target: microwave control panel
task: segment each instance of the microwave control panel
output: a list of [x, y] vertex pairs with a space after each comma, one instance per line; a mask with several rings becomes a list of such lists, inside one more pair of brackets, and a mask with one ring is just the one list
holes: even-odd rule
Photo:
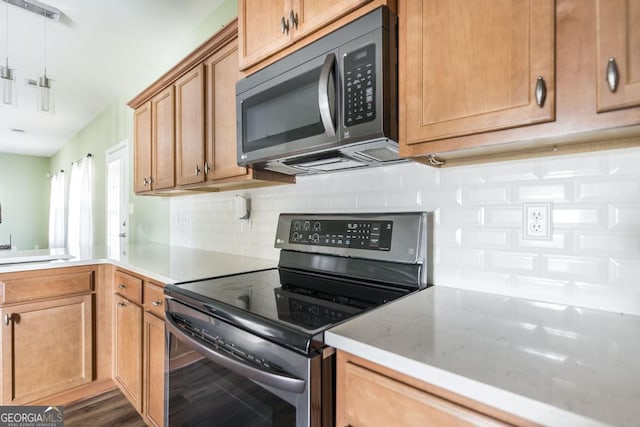
[[289, 243], [308, 245], [336, 247], [371, 250], [390, 251], [393, 228], [393, 221], [342, 220], [309, 220], [302, 218], [297, 218], [292, 220], [289, 232]]
[[374, 120], [376, 116], [376, 94], [375, 45], [370, 44], [359, 49], [350, 52], [344, 55], [343, 63], [344, 77], [344, 122], [347, 127]]

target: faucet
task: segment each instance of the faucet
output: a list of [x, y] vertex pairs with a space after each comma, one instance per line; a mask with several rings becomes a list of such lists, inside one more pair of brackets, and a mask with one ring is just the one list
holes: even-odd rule
[[4, 244], [0, 245], [0, 250], [11, 250], [12, 248], [12, 236], [10, 233], [9, 238], [9, 244]]

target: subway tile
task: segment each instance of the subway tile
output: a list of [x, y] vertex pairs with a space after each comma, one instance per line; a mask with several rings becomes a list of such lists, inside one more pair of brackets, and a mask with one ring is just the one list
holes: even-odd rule
[[572, 177], [606, 175], [608, 172], [607, 158], [599, 154], [593, 154], [578, 156], [563, 156], [546, 160], [541, 164], [542, 176], [545, 179], [568, 178]]
[[461, 238], [462, 230], [457, 227], [446, 227], [439, 227], [435, 230], [434, 239], [434, 245], [438, 247], [445, 246], [453, 247], [457, 247], [461, 246]]
[[607, 227], [607, 215], [603, 205], [592, 205], [588, 206], [582, 205], [559, 205], [552, 208], [552, 224], [553, 228], [560, 227], [595, 227], [599, 226], [603, 227]]
[[640, 258], [629, 258], [617, 257], [609, 259], [609, 283], [616, 285], [623, 285], [640, 287]]
[[640, 165], [640, 148], [635, 147], [633, 148], [616, 150], [612, 150], [608, 153], [609, 163], [609, 173], [616, 176], [631, 175], [640, 175], [640, 168], [637, 166]]
[[581, 254], [607, 256], [616, 256], [633, 257], [640, 256], [640, 233], [617, 232], [609, 231], [604, 232], [598, 231], [581, 231], [576, 233], [576, 251]]
[[[385, 194], [380, 192], [369, 192], [357, 194], [356, 199], [356, 204], [358, 209], [362, 209], [365, 208], [373, 210], [371, 211], [380, 210], [384, 210], [386, 201]], [[313, 197], [311, 200], [313, 201]]]
[[466, 289], [475, 290], [485, 292], [501, 294], [508, 294], [509, 290], [509, 284], [508, 282], [509, 274], [483, 271], [475, 271], [471, 269], [464, 269], [461, 275], [461, 279], [459, 287]]
[[613, 200], [636, 201], [640, 199], [640, 177], [633, 177], [613, 178], [609, 177], [608, 179], [579, 181], [576, 190], [576, 201], [609, 201]]
[[357, 200], [354, 194], [332, 194], [324, 196], [330, 199], [330, 204], [331, 208], [337, 210], [335, 211], [342, 210], [355, 209]]
[[454, 267], [446, 266], [441, 265], [436, 268], [433, 275], [433, 284], [438, 286], [443, 286], [458, 287], [460, 283], [462, 269]]
[[485, 182], [483, 175], [485, 174], [482, 166], [472, 165], [474, 166], [465, 166], [453, 168], [449, 168], [441, 169], [440, 181], [442, 185], [458, 185], [477, 184], [481, 184]]
[[465, 249], [459, 248], [439, 247], [437, 251], [438, 258], [436, 259], [437, 263], [437, 269], [440, 265], [461, 268], [483, 269], [484, 263], [484, 251], [479, 249]]
[[408, 191], [402, 191], [386, 192], [386, 208], [400, 208], [404, 210], [421, 209], [421, 192], [414, 190], [410, 190]]
[[571, 304], [573, 300], [572, 289], [568, 280], [547, 279], [533, 276], [511, 276], [509, 280], [519, 296], [532, 299], [557, 302], [565, 304]]
[[571, 188], [570, 182], [546, 182], [544, 183], [522, 183], [514, 184], [514, 192], [513, 190], [514, 201], [527, 202], [532, 201], [555, 202], [562, 202], [570, 200]]
[[535, 180], [540, 177], [539, 165], [535, 162], [529, 161], [524, 162], [506, 162], [493, 164], [485, 166], [485, 181], [490, 183], [499, 182], [528, 181]]
[[507, 204], [509, 201], [509, 189], [507, 185], [486, 185], [482, 186], [462, 187], [462, 205], [475, 205], [498, 204]]
[[584, 282], [578, 281], [574, 283], [577, 290], [574, 300], [575, 305], [579, 306], [611, 311], [622, 312], [631, 314], [640, 315], [640, 287], [636, 286], [632, 287], [615, 287], [605, 284], [584, 281]]
[[543, 254], [541, 257], [541, 272], [543, 277], [554, 278], [564, 278], [572, 280], [578, 280], [601, 281], [605, 280], [608, 275], [607, 268], [607, 258], [588, 257], [564, 255], [553, 255]]
[[509, 247], [509, 230], [483, 229], [471, 229], [465, 228], [461, 234], [461, 242], [462, 246], [472, 248], [501, 248], [505, 249]]
[[441, 187], [439, 188], [422, 189], [421, 194], [422, 206], [432, 208], [446, 206], [457, 206], [461, 204], [461, 187]]
[[440, 171], [438, 168], [434, 168], [414, 162], [410, 162], [403, 167], [402, 174], [402, 186], [406, 189], [422, 189], [430, 187], [436, 187], [440, 185]]
[[485, 208], [485, 226], [502, 227], [521, 227], [523, 218], [522, 206], [512, 206], [510, 207], [489, 207]]
[[640, 203], [628, 204], [610, 204], [608, 207], [608, 225], [611, 229], [616, 230], [632, 231], [636, 232], [640, 231]]
[[460, 207], [458, 208], [444, 207], [440, 209], [439, 218], [439, 224], [449, 226], [479, 226], [483, 225], [484, 216], [482, 207]]
[[515, 274], [526, 274], [530, 275], [538, 272], [538, 260], [539, 256], [537, 254], [506, 251], [486, 251], [486, 259], [485, 268], [489, 271], [497, 271]]
[[552, 235], [550, 240], [542, 239], [524, 239], [523, 232], [521, 229], [513, 232], [515, 239], [515, 248], [522, 250], [549, 251], [570, 253], [572, 246], [572, 231], [567, 231], [553, 230]]

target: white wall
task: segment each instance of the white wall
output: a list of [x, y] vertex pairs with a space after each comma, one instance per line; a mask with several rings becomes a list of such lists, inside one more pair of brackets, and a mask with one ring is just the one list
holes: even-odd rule
[[[279, 212], [385, 211], [427, 210], [436, 212], [434, 280], [436, 284], [628, 313], [640, 314], [640, 148], [550, 158], [496, 163], [438, 170], [417, 164], [410, 163], [363, 171], [353, 171], [299, 178], [296, 185], [272, 187], [236, 193], [230, 192], [173, 198], [170, 203], [170, 242], [174, 245], [276, 259], [279, 251], [272, 247]], [[522, 240], [522, 203], [530, 201], [552, 202], [553, 239], [549, 241]], [[249, 195], [252, 203], [252, 218], [250, 222], [234, 219], [234, 194]]]

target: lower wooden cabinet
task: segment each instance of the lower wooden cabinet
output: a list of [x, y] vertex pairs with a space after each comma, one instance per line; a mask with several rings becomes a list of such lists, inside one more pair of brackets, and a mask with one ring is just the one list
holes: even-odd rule
[[134, 407], [138, 412], [142, 412], [142, 323], [143, 313], [142, 308], [120, 295], [116, 295], [114, 302], [115, 306], [114, 311], [114, 379]]
[[146, 424], [154, 426], [164, 426], [164, 381], [165, 349], [165, 325], [163, 320], [148, 312], [144, 312], [144, 341], [143, 352], [144, 356], [143, 371], [144, 382], [143, 393], [143, 399], [144, 417]]
[[426, 425], [449, 426], [483, 425], [483, 426], [526, 425], [527, 422], [516, 417], [485, 406], [448, 392], [439, 393], [437, 388], [384, 367], [338, 350], [337, 364], [336, 426], [412, 426], [421, 427]]
[[2, 370], [1, 405], [16, 405], [25, 404], [53, 394], [62, 392], [92, 381], [93, 365], [93, 350], [92, 295], [87, 294], [28, 303], [5, 307], [0, 310], [3, 323], [0, 332], [2, 344]]
[[[165, 363], [164, 292], [162, 285], [128, 271], [116, 270], [113, 277], [114, 301], [114, 341], [113, 379], [148, 425], [155, 426], [164, 426], [164, 367]], [[135, 296], [135, 302], [124, 297], [124, 293]]]

